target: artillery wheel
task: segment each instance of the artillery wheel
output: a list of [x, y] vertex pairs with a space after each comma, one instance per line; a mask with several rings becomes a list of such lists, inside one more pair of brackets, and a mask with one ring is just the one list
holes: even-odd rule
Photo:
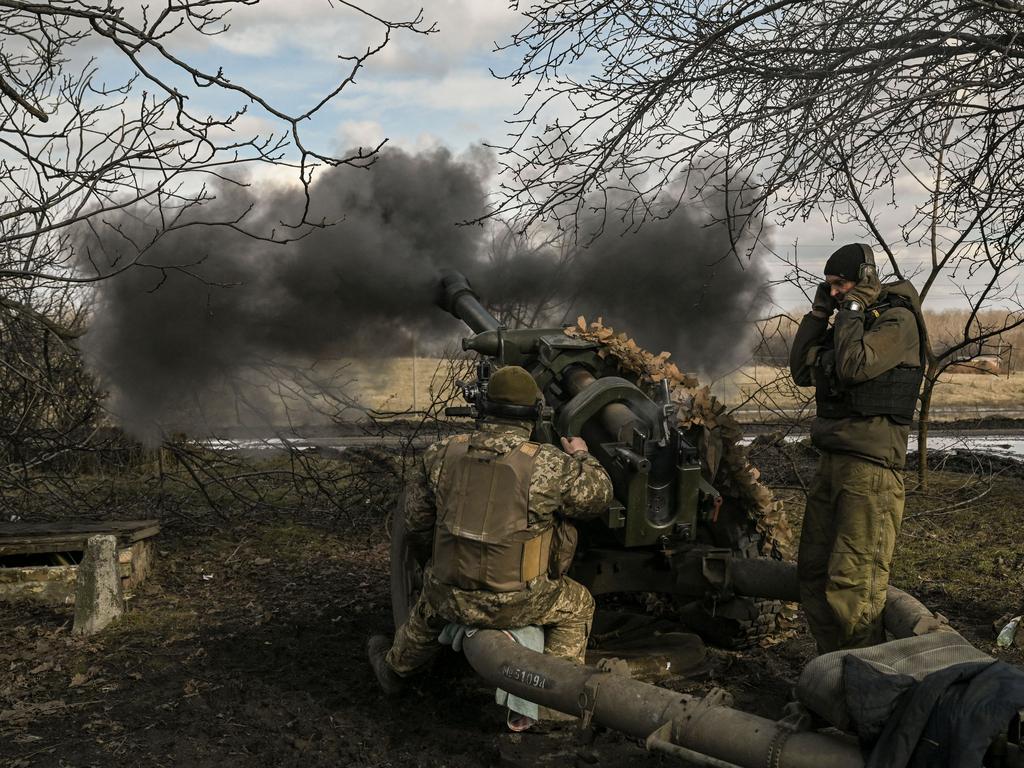
[[390, 578], [392, 614], [396, 629], [406, 621], [422, 587], [423, 568], [410, 545], [405, 520], [406, 493], [404, 489], [399, 495], [391, 517], [390, 534], [391, 539], [390, 554]]

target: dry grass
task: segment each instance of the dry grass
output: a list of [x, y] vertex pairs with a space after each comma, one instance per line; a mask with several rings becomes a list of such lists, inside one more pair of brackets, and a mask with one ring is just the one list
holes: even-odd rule
[[1006, 376], [996, 376], [989, 374], [943, 374], [935, 391], [935, 400], [937, 405], [980, 405], [994, 407], [1024, 407], [1024, 373], [1017, 372]]
[[[443, 378], [450, 361], [436, 358], [395, 357], [347, 362], [348, 392], [365, 406], [378, 410], [401, 411], [421, 409], [430, 403], [432, 391]], [[940, 409], [961, 409], [966, 412], [978, 408], [1016, 409], [1024, 406], [1024, 373], [1017, 372], [1008, 377], [988, 374], [945, 374], [935, 392], [933, 407]], [[748, 366], [711, 383], [713, 392], [730, 407], [738, 406], [759, 389], [758, 402], [771, 404], [773, 408], [799, 408], [802, 398], [810, 398], [813, 390], [794, 388], [787, 369], [768, 366]]]
[[[978, 408], [1016, 409], [1024, 406], [1024, 373], [1019, 372], [1008, 375], [948, 373], [941, 377], [933, 399], [933, 407], [940, 409], [961, 409], [967, 411]], [[713, 383], [713, 389], [719, 398], [730, 405], [735, 405], [760, 392], [755, 399], [759, 402], [769, 402], [778, 407], [795, 408], [801, 405], [801, 397], [810, 398], [814, 390], [808, 388], [794, 388], [787, 369], [770, 366], [747, 366]]]
[[452, 361], [444, 359], [432, 358], [393, 357], [370, 360], [359, 360], [343, 361], [346, 366], [347, 393], [368, 408], [378, 411], [401, 412], [425, 409], [432, 401], [434, 393], [447, 376]]

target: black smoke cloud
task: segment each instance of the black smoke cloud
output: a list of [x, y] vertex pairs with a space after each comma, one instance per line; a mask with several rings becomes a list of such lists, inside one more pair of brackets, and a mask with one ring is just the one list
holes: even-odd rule
[[[602, 316], [649, 347], [671, 351], [684, 369], [714, 369], [735, 361], [747, 320], [763, 301], [764, 270], [756, 259], [748, 263], [731, 255], [728, 234], [723, 226], [706, 226], [706, 213], [685, 208], [623, 236], [609, 231], [578, 253], [566, 269], [547, 250], [516, 249], [495, 260], [489, 251], [490, 234], [480, 225], [459, 225], [485, 212], [487, 169], [478, 157], [456, 158], [443, 149], [414, 155], [390, 149], [370, 169], [338, 168], [323, 172], [312, 187], [309, 220], [336, 222], [286, 245], [254, 240], [227, 226], [189, 225], [154, 238], [156, 229], [132, 211], [81, 237], [76, 250], [83, 273], [116, 273], [96, 284], [94, 316], [83, 346], [88, 361], [111, 391], [113, 408], [128, 429], [144, 437], [158, 437], [162, 424], [198, 429], [197, 421], [181, 415], [215, 391], [231, 390], [239, 374], [269, 360], [307, 360], [406, 353], [411, 332], [422, 341], [452, 337], [464, 327], [435, 307], [439, 269], [450, 267], [463, 270], [485, 298], [529, 300], [540, 289], [559, 300], [567, 316]], [[303, 200], [291, 189], [262, 189], [225, 185], [202, 211], [203, 218], [229, 218], [252, 205], [246, 229], [287, 235], [279, 222], [295, 219]], [[118, 267], [136, 259], [140, 265], [118, 272]]]
[[614, 221], [582, 221], [582, 233], [602, 229], [602, 234], [562, 263], [552, 256], [524, 248], [500, 261], [497, 274], [484, 274], [489, 296], [528, 302], [530, 292], [551, 284], [557, 285], [551, 300], [562, 309], [561, 320], [574, 321], [578, 313], [592, 320], [601, 316], [605, 323], [628, 333], [653, 352], [670, 351], [682, 370], [714, 374], [726, 372], [750, 353], [746, 343], [752, 330], [752, 323], [768, 303], [766, 268], [758, 252], [748, 253], [754, 241], [746, 228], [735, 241], [725, 223], [715, 220], [706, 206], [718, 202], [712, 199], [699, 206], [681, 207], [666, 217], [653, 219], [621, 235], [614, 230]]

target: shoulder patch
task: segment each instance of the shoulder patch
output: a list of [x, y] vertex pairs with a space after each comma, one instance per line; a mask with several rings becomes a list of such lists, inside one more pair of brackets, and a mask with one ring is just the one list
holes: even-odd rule
[[536, 455], [540, 447], [539, 444], [534, 443], [530, 442], [526, 442], [521, 444], [519, 450], [528, 456], [532, 457]]

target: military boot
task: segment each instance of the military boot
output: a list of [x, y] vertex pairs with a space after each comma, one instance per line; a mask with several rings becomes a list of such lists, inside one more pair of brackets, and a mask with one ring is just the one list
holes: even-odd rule
[[386, 656], [391, 646], [391, 641], [383, 635], [374, 635], [368, 640], [367, 649], [369, 661], [374, 671], [379, 684], [384, 693], [389, 696], [397, 696], [405, 690], [405, 681], [387, 663]]

